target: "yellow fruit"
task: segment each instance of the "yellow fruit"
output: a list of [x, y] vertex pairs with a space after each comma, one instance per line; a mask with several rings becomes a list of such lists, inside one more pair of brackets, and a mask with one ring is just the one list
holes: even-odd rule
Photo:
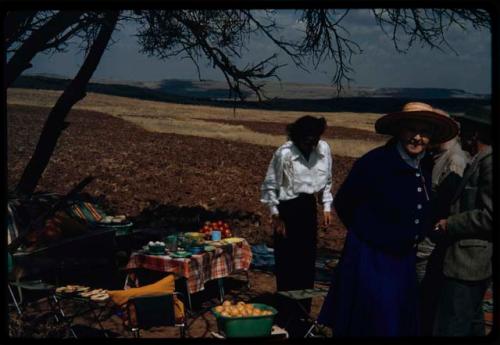
[[241, 315], [240, 311], [236, 310], [232, 310], [230, 314], [231, 316], [236, 317], [240, 317]]
[[215, 307], [215, 311], [219, 312], [219, 313], [223, 311], [224, 309], [225, 308], [221, 305]]
[[223, 305], [226, 306], [231, 306], [232, 305], [231, 301], [227, 300], [223, 302]]
[[226, 317], [231, 317], [231, 314], [227, 313], [229, 312], [224, 311], [222, 313], [221, 311], [221, 316]]
[[241, 301], [237, 302], [237, 305], [245, 305], [245, 302]]
[[258, 316], [262, 315], [262, 313], [260, 309], [253, 309], [252, 311], [252, 315], [254, 316]]

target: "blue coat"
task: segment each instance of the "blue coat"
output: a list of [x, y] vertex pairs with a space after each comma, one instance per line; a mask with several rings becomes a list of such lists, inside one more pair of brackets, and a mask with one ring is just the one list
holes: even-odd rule
[[431, 227], [429, 202], [431, 187], [431, 160], [426, 158], [421, 161], [421, 169], [412, 168], [402, 159], [392, 140], [387, 145], [374, 149], [356, 161], [349, 175], [338, 191], [334, 201], [335, 210], [348, 230], [341, 260], [336, 268], [330, 290], [326, 298], [319, 316], [319, 322], [331, 326], [335, 336], [412, 336], [418, 334], [417, 295], [417, 284], [415, 266], [416, 250], [415, 245]]

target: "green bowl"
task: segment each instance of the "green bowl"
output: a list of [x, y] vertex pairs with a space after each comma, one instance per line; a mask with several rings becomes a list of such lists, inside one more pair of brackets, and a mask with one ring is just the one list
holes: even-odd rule
[[152, 246], [148, 246], [148, 253], [155, 255], [160, 255], [165, 254], [165, 246], [161, 246], [156, 245]]
[[239, 338], [262, 337], [267, 337], [271, 335], [272, 327], [277, 311], [276, 309], [265, 304], [255, 303], [251, 303], [257, 308], [264, 310], [269, 310], [273, 313], [271, 315], [259, 316], [238, 317], [232, 318], [223, 316], [212, 307], [212, 311], [216, 317], [219, 331], [224, 333], [227, 338]]

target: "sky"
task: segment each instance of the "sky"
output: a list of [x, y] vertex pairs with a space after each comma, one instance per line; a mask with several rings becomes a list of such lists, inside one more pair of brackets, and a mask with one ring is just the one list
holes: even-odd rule
[[[476, 30], [469, 26], [466, 31], [452, 26], [445, 36], [456, 52], [449, 50], [440, 51], [416, 44], [405, 54], [397, 53], [392, 41], [379, 27], [370, 11], [365, 9], [356, 9], [349, 12], [342, 22], [349, 34], [349, 38], [358, 43], [362, 50], [361, 54], [353, 56], [352, 61], [353, 70], [351, 86], [379, 88], [384, 87], [425, 87], [459, 89], [472, 93], [491, 94], [491, 34], [489, 30]], [[192, 61], [178, 57], [161, 60], [141, 53], [135, 36], [136, 28], [134, 24], [125, 23], [113, 35], [114, 44], [106, 51], [93, 77], [95, 79], [106, 79], [128, 81], [158, 81], [164, 79], [183, 79], [198, 80], [198, 74]], [[281, 53], [271, 41], [262, 36], [250, 38], [242, 63], [259, 60], [278, 52], [277, 64], [288, 64], [278, 71], [281, 81], [288, 82], [330, 84], [334, 70], [332, 61], [325, 61], [315, 71], [310, 64], [309, 73], [297, 68], [285, 54]], [[38, 54], [32, 61], [33, 67], [25, 71], [24, 74], [50, 73], [70, 77], [74, 76], [83, 62], [83, 55], [75, 43], [69, 45], [66, 53]], [[277, 10], [276, 14], [278, 24], [283, 27], [282, 35], [288, 39], [299, 39], [303, 26], [295, 10]], [[202, 78], [206, 80], [224, 80], [223, 74], [202, 59], [199, 63]]]

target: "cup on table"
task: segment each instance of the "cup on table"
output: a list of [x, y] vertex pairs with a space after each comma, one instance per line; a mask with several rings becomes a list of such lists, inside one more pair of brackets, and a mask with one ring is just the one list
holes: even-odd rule
[[219, 230], [213, 230], [211, 233], [211, 237], [212, 241], [217, 241], [221, 240], [221, 231]]
[[166, 239], [166, 247], [168, 251], [173, 252], [177, 251], [177, 236], [175, 235], [168, 235]]

